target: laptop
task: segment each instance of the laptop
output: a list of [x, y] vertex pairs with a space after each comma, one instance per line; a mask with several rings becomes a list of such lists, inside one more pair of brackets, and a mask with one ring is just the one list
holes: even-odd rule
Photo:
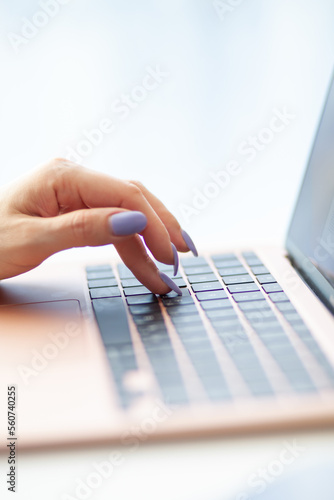
[[[32, 272], [2, 282], [0, 288], [0, 363], [2, 373], [1, 430], [3, 448], [10, 436], [16, 437], [22, 447], [60, 446], [87, 443], [120, 443], [133, 448], [148, 440], [312, 427], [333, 426], [334, 420], [334, 85], [332, 80], [289, 229], [285, 248], [228, 248], [211, 254], [183, 257], [175, 281], [182, 290], [182, 297], [173, 292], [165, 296], [156, 296], [142, 286], [123, 263], [96, 258], [84, 266], [77, 262], [56, 266], [47, 262]], [[157, 264], [167, 275], [172, 276], [171, 266]], [[11, 412], [7, 426], [7, 410]]]

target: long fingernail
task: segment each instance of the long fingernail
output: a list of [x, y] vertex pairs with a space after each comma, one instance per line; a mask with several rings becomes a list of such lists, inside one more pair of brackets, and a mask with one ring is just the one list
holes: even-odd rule
[[198, 252], [195, 245], [193, 241], [186, 231], [185, 230], [181, 230], [181, 233], [184, 240], [189, 249], [193, 254], [196, 258], [198, 256]]
[[160, 277], [165, 284], [166, 284], [174, 291], [179, 295], [181, 296], [182, 294], [182, 292], [180, 288], [175, 284], [171, 278], [170, 278], [165, 274], [161, 272], [159, 272]]
[[125, 211], [110, 216], [108, 221], [109, 223], [109, 227], [112, 233], [117, 236], [125, 236], [135, 234], [140, 232], [146, 227], [147, 223], [147, 219], [145, 215], [141, 212], [137, 211]]
[[174, 271], [174, 277], [177, 274], [179, 265], [179, 259], [177, 250], [174, 244], [172, 242], [171, 244], [173, 252], [174, 264], [173, 262], [174, 268], [173, 273]]

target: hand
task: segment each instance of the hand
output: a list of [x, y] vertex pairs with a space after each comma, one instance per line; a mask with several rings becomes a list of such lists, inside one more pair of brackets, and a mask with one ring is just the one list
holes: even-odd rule
[[26, 176], [19, 181], [2, 189], [0, 193], [0, 279], [12, 277], [28, 271], [36, 267], [52, 254], [71, 247], [96, 246], [114, 244], [121, 258], [139, 280], [154, 293], [165, 294], [176, 284], [170, 282], [160, 273], [152, 260], [148, 255], [139, 234], [143, 236], [146, 245], [157, 260], [166, 264], [170, 264], [177, 268], [178, 262], [177, 251], [186, 252], [190, 249], [197, 255], [196, 249], [188, 235], [183, 231], [175, 218], [158, 199], [137, 181], [126, 181], [95, 172], [62, 159], [55, 159], [45, 166]]

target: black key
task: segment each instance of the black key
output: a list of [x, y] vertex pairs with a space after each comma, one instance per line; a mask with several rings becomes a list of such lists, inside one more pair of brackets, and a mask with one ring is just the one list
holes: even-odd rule
[[126, 297], [131, 296], [141, 295], [152, 294], [152, 292], [145, 287], [143, 286], [139, 286], [137, 287], [131, 287], [124, 289], [124, 293]]
[[211, 281], [213, 282], [205, 283], [197, 283], [192, 285], [192, 288], [194, 292], [207, 291], [219, 290], [223, 288], [220, 282], [218, 281]]
[[114, 278], [114, 274], [112, 270], [110, 269], [111, 270], [99, 271], [93, 271], [87, 272], [87, 279], [90, 280], [98, 280], [108, 278]]
[[233, 294], [236, 293], [244, 292], [255, 291], [259, 290], [259, 287], [254, 283], [242, 283], [244, 284], [239, 284], [229, 285], [228, 288], [229, 292]]
[[263, 265], [258, 265], [260, 266], [251, 266], [251, 268], [252, 272], [256, 275], [260, 275], [267, 274], [269, 273], [268, 269]]
[[174, 276], [173, 266], [168, 266], [168, 269], [163, 271], [167, 276], [174, 280], [174, 278], [182, 278], [180, 272], [176, 272], [178, 273]]
[[263, 284], [263, 288], [267, 293], [278, 292], [283, 291], [281, 287], [278, 283], [270, 283], [266, 284]]
[[226, 285], [240, 284], [245, 283], [255, 283], [253, 278], [248, 274], [246, 275], [239, 275], [224, 277], [223, 280]]
[[188, 403], [188, 397], [186, 393], [185, 388], [181, 385], [178, 384], [174, 386], [161, 386], [160, 388], [163, 396], [164, 402], [168, 405], [183, 405]]
[[237, 293], [233, 295], [233, 297], [236, 302], [240, 302], [255, 301], [263, 299], [263, 296], [261, 292], [259, 291], [255, 291], [253, 292]]
[[135, 278], [130, 278], [126, 279], [122, 279], [121, 281], [123, 288], [133, 287], [142, 286], [141, 282]]
[[135, 296], [130, 296], [126, 298], [128, 305], [143, 304], [157, 303], [157, 298], [154, 294], [150, 293], [151, 294]]
[[256, 277], [260, 284], [275, 283], [276, 281], [276, 280], [269, 272], [268, 274], [264, 274], [256, 276]]
[[91, 299], [95, 299], [117, 297], [121, 297], [121, 294], [118, 288], [119, 287], [105, 287], [103, 288], [94, 288], [90, 290], [90, 293]]
[[132, 343], [130, 332], [127, 319], [126, 308], [122, 298], [117, 298], [98, 299], [92, 301], [93, 308], [103, 341], [107, 346], [128, 343]]
[[201, 303], [201, 307], [206, 311], [218, 309], [229, 309], [234, 310], [231, 301], [227, 299], [222, 299], [224, 300], [203, 301]]
[[227, 268], [222, 268], [220, 269], [218, 265], [217, 267], [218, 269], [220, 274], [223, 278], [227, 276], [241, 275], [245, 274], [248, 275], [248, 273], [246, 269], [242, 266]]
[[191, 284], [197, 283], [212, 282], [217, 281], [217, 277], [214, 273], [210, 272], [212, 273], [201, 274], [188, 276], [188, 279]]
[[88, 280], [88, 287], [91, 288], [110, 287], [117, 286], [117, 282], [116, 279], [112, 278], [102, 278], [104, 279], [92, 280]]
[[279, 302], [290, 302], [289, 298], [287, 296], [284, 292], [278, 292], [274, 293], [270, 293], [269, 295], [269, 297], [274, 303]]
[[223, 290], [219, 290], [215, 291], [211, 291], [201, 292], [196, 293], [196, 296], [199, 301], [210, 300], [218, 299], [227, 298], [227, 295], [225, 291]]
[[204, 257], [187, 257], [189, 258], [185, 258], [181, 259], [181, 263], [184, 268], [186, 269], [190, 267], [194, 267], [198, 266], [207, 265], [207, 263]]
[[190, 267], [185, 269], [186, 275], [189, 276], [198, 274], [202, 274], [211, 273], [212, 271], [212, 270], [208, 264], [204, 266], [198, 266]]
[[129, 309], [132, 315], [143, 315], [156, 313], [158, 310], [160, 315], [161, 314], [160, 307], [158, 303], [149, 303], [151, 304], [146, 304], [130, 305]]

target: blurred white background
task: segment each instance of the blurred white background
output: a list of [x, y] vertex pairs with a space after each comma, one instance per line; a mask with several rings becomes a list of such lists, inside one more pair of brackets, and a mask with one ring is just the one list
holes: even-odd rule
[[[1, 64], [0, 95], [1, 170], [0, 183], [3, 184], [55, 156], [65, 156], [85, 138], [84, 131], [96, 129], [104, 118], [110, 119], [115, 127], [81, 160], [84, 165], [119, 177], [139, 179], [165, 202], [202, 249], [219, 240], [222, 246], [245, 242], [282, 243], [332, 70], [334, 38], [334, 2], [330, 0], [234, 0], [228, 9], [220, 8], [212, 0], [46, 0], [2, 0], [0, 22], [1, 34], [0, 50]], [[286, 110], [296, 117], [249, 161], [238, 150], [239, 145], [268, 125], [275, 109]], [[238, 161], [242, 171], [224, 188], [219, 189], [203, 209], [187, 217], [184, 205], [192, 206], [195, 193], [202, 192], [212, 180], [209, 173], [224, 169], [231, 160]], [[142, 97], [136, 86], [141, 85], [149, 67], [157, 67], [169, 74], [133, 108], [125, 119], [111, 105], [125, 93]]]

